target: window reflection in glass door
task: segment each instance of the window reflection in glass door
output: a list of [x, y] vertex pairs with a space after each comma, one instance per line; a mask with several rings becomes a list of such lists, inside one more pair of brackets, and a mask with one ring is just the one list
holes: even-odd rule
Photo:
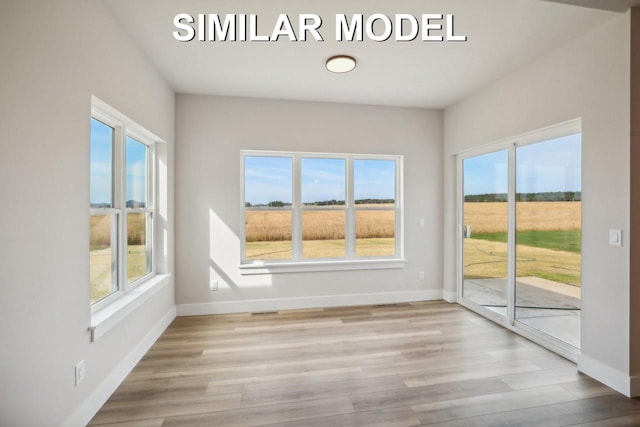
[[463, 251], [463, 277], [462, 290], [463, 298], [505, 316], [507, 312], [508, 249], [507, 245], [508, 225], [508, 150], [494, 152], [464, 159], [462, 164], [464, 201], [463, 206], [462, 237]]
[[515, 320], [579, 348], [581, 287], [581, 135], [575, 134], [564, 137], [516, 147], [516, 241]]

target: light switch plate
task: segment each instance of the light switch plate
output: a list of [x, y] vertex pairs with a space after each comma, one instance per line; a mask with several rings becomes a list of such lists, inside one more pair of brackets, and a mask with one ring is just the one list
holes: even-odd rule
[[85, 376], [85, 364], [84, 360], [82, 360], [76, 364], [75, 369], [75, 383], [76, 387], [84, 378]]
[[622, 246], [622, 230], [618, 229], [610, 229], [609, 232], [609, 242], [610, 246]]

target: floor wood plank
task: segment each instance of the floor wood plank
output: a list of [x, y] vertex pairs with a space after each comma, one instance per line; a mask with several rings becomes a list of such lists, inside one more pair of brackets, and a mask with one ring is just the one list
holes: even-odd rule
[[[417, 426], [421, 423], [413, 411], [408, 407], [395, 408], [364, 412], [355, 413], [329, 417], [323, 417], [304, 420], [304, 427], [403, 427]], [[269, 424], [269, 427], [301, 427], [300, 421], [294, 421], [285, 423]]]
[[483, 420], [490, 426], [495, 427], [560, 427], [621, 417], [640, 413], [640, 400], [630, 399], [618, 394], [584, 399], [567, 402], [546, 405], [537, 407], [482, 416]]
[[640, 426], [640, 401], [630, 400], [592, 379], [577, 372], [575, 365], [457, 305], [436, 301], [432, 302], [287, 311], [255, 315], [243, 314], [185, 317], [175, 320], [96, 415], [90, 424], [114, 427], [267, 426], [328, 426], [406, 427], [424, 425], [445, 427], [546, 426], [581, 425], [585, 427]]
[[547, 405], [562, 402], [578, 400], [574, 395], [558, 386], [550, 386], [531, 389], [488, 394], [451, 400], [441, 401], [413, 406], [412, 408], [422, 422], [441, 422], [474, 417], [491, 414]]

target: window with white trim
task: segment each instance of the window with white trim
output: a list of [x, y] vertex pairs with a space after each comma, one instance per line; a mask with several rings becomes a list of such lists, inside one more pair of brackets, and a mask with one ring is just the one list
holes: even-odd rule
[[102, 307], [145, 281], [154, 275], [154, 190], [155, 186], [154, 141], [152, 134], [119, 113], [104, 106], [100, 107], [92, 107], [90, 134], [90, 299], [93, 310]]
[[402, 157], [391, 155], [367, 155], [257, 151], [242, 151], [242, 208], [244, 224], [242, 246], [242, 266], [304, 263], [379, 260], [397, 260], [402, 258], [402, 204], [401, 195]]

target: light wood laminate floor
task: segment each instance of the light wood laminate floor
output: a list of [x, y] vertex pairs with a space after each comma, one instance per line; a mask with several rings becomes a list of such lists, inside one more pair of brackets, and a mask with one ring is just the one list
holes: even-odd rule
[[140, 427], [239, 426], [429, 426], [467, 427], [508, 426], [640, 426], [640, 400], [628, 399], [577, 371], [575, 365], [457, 305], [443, 302], [426, 302], [377, 307], [371, 306], [290, 311], [275, 313], [182, 317], [176, 319], [92, 420], [91, 425]]

